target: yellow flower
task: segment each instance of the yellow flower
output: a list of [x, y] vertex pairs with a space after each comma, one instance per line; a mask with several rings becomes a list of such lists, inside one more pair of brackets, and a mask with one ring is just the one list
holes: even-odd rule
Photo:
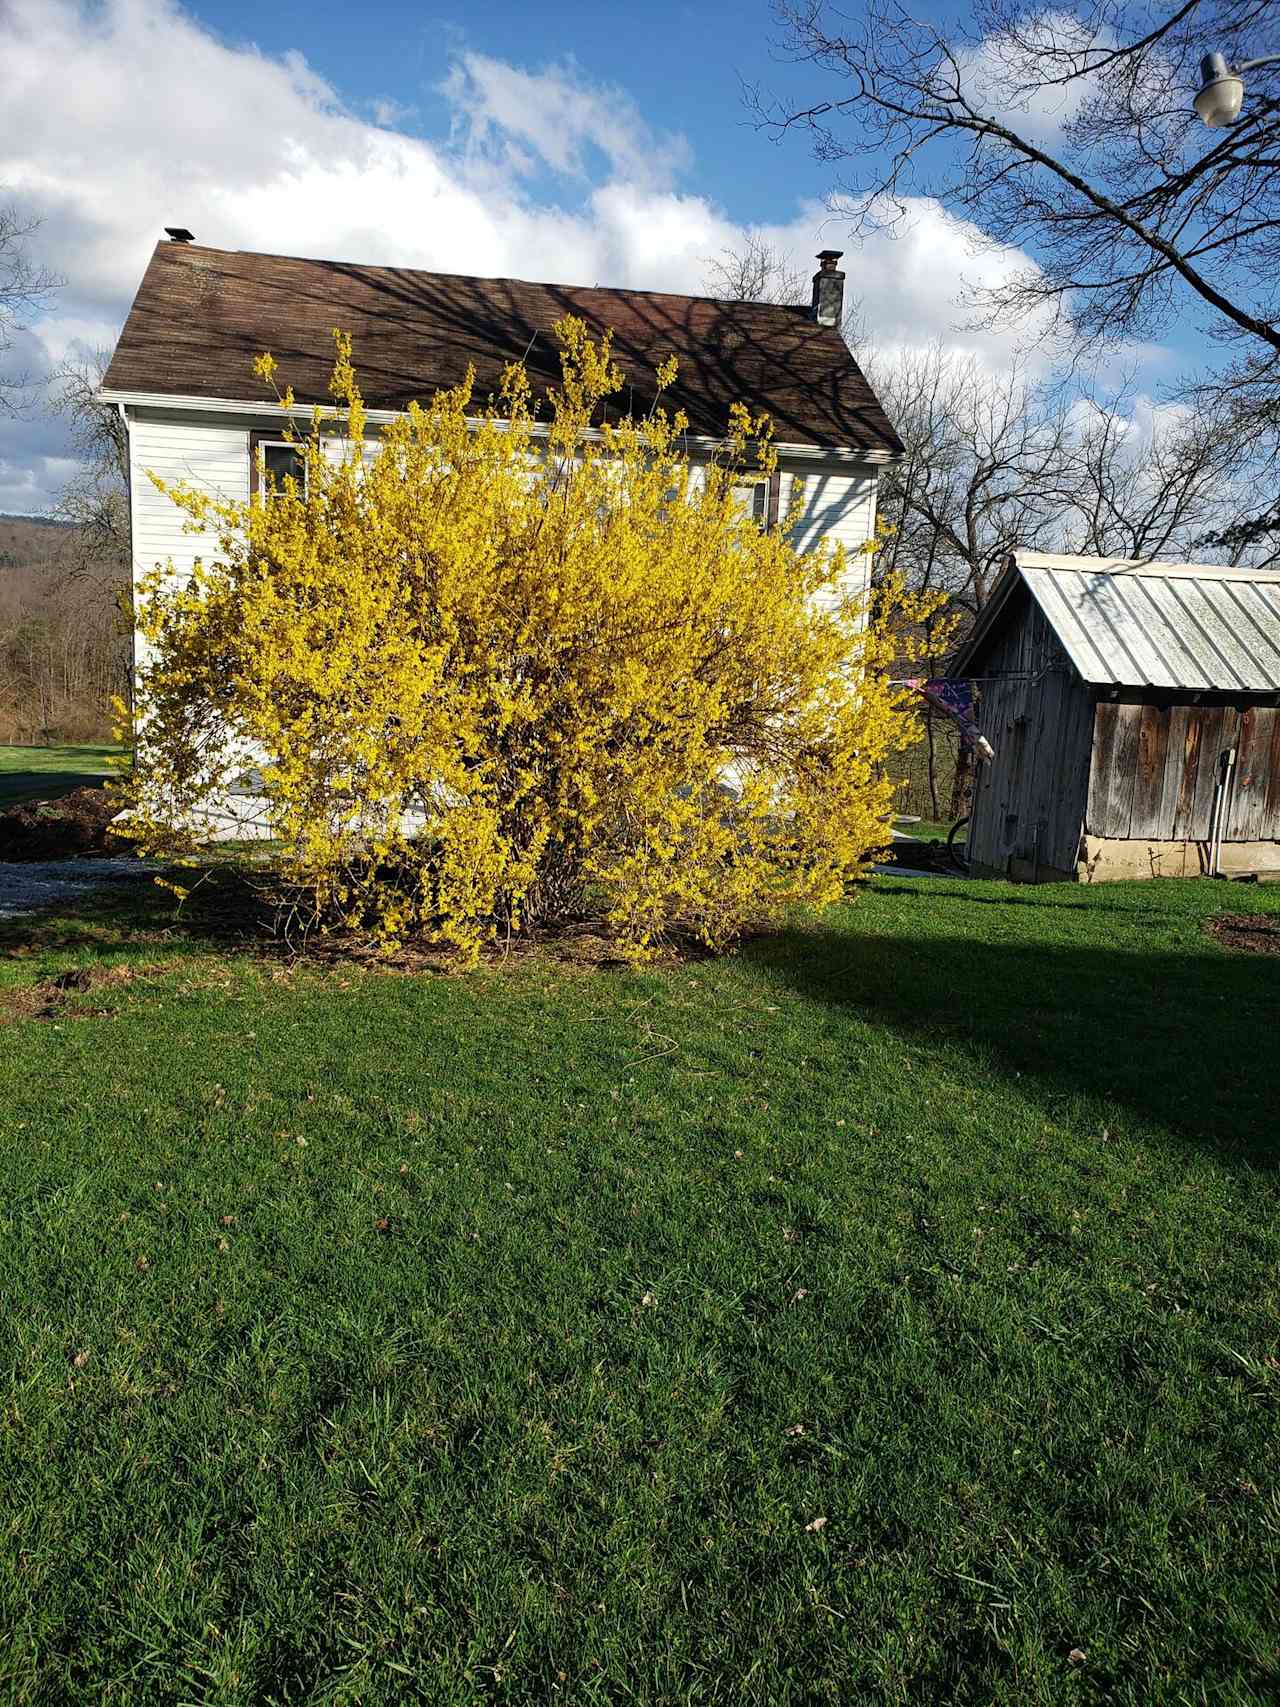
[[[496, 400], [476, 399], [472, 375], [369, 436], [349, 337], [336, 331], [331, 411], [313, 410], [306, 430], [287, 427], [305, 456], [307, 481], [280, 502], [231, 503], [189, 487], [156, 483], [216, 545], [183, 586], [164, 565], [139, 588], [138, 626], [152, 647], [138, 686], [139, 761], [129, 785], [133, 833], [155, 850], [192, 844], [204, 813], [249, 769], [260, 773], [280, 893], [320, 924], [367, 928], [385, 943], [422, 936], [475, 956], [487, 942], [591, 908], [605, 915], [627, 953], [644, 959], [677, 927], [718, 948], [796, 903], [823, 906], [838, 898], [884, 840], [895, 787], [888, 766], [916, 729], [888, 666], [912, 655], [928, 605], [886, 578], [870, 612], [859, 594], [863, 573], [837, 546], [798, 552], [787, 528], [763, 531], [740, 511], [734, 488], [777, 467], [767, 422], [734, 405], [721, 454], [695, 474], [680, 446], [687, 421], [658, 404], [644, 420], [599, 417], [625, 383], [604, 340], [570, 317], [556, 328], [562, 351], [560, 383], [541, 412], [522, 364], [507, 368]], [[658, 367], [660, 394], [677, 376], [671, 360]], [[273, 384], [277, 365], [264, 354], [254, 370]]]

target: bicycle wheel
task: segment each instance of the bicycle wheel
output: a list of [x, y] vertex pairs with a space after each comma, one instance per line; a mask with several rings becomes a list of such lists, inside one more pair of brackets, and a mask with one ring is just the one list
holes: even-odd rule
[[947, 855], [951, 864], [962, 874], [967, 874], [969, 867], [967, 855], [967, 839], [965, 835], [971, 816], [965, 815], [957, 820], [951, 827], [947, 839]]

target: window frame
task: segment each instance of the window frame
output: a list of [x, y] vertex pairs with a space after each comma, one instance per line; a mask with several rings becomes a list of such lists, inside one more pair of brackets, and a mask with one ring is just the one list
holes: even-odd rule
[[733, 482], [734, 494], [750, 494], [750, 503], [741, 503], [739, 507], [744, 518], [749, 519], [761, 531], [767, 530], [769, 503], [768, 482], [761, 478], [745, 478]]
[[768, 478], [745, 479], [734, 482], [736, 489], [741, 490], [751, 489], [752, 495], [750, 518], [762, 533], [778, 528], [780, 517], [781, 472], [776, 466]]
[[776, 465], [769, 478], [765, 505], [765, 531], [776, 529], [779, 525], [780, 515], [781, 471]]
[[262, 451], [270, 445], [293, 450], [303, 458], [301, 493], [304, 501], [307, 495], [307, 473], [304, 447], [296, 441], [292, 442], [283, 437], [280, 430], [262, 429], [251, 431], [249, 435], [250, 491], [251, 498], [266, 496], [263, 482]]

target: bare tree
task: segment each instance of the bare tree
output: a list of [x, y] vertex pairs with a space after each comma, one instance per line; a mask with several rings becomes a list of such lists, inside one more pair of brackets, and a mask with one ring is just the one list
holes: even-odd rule
[[[779, 246], [770, 242], [760, 230], [748, 230], [744, 235], [741, 248], [726, 247], [716, 256], [704, 258], [704, 285], [709, 294], [726, 301], [755, 301], [780, 305], [805, 305], [810, 302], [811, 277]], [[866, 334], [860, 301], [854, 297], [847, 304], [841, 325], [841, 332], [847, 344], [856, 352], [863, 346]]]
[[[862, 365], [904, 444], [904, 458], [880, 471], [879, 511], [892, 530], [874, 574], [901, 573], [911, 587], [945, 595], [940, 616], [962, 637], [985, 603], [1011, 552], [1034, 549], [1147, 559], [1191, 556], [1213, 530], [1230, 531], [1253, 497], [1238, 468], [1238, 449], [1228, 423], [1186, 408], [1151, 406], [1128, 382], [1107, 397], [1035, 376], [1026, 358], [1014, 358], [1000, 371], [939, 342], [884, 353], [867, 337], [859, 354]], [[958, 750], [950, 727], [936, 729], [931, 711], [924, 709], [926, 770], [922, 780], [934, 818], [944, 797], [958, 814], [968, 771], [968, 755]], [[759, 255], [738, 277], [782, 291], [780, 276], [758, 268]], [[939, 747], [947, 756], [950, 785], [939, 778]]]
[[[1252, 504], [1252, 492], [1238, 479], [1238, 450], [1233, 437], [1189, 408], [1148, 408], [1146, 426], [1132, 398], [1084, 399], [1074, 406], [1068, 475], [1061, 497], [1060, 532], [1064, 549], [1089, 554], [1152, 560], [1188, 557], [1205, 548], [1206, 537], [1238, 531], [1239, 518]], [[1253, 562], [1268, 563], [1280, 556], [1280, 538], [1247, 549]], [[1246, 545], [1238, 539], [1229, 554], [1235, 562], [1246, 552]]]
[[111, 727], [110, 698], [127, 692], [127, 661], [118, 614], [111, 608], [111, 585], [103, 568], [72, 577], [66, 567], [68, 542], [74, 530], [55, 522], [0, 519], [0, 724], [0, 740], [24, 742], [102, 738]]
[[1265, 52], [1275, 20], [1274, 0], [1182, 0], [1159, 8], [1139, 0], [975, 0], [969, 28], [916, 17], [895, 0], [868, 0], [854, 20], [819, 0], [777, 0], [787, 49], [828, 77], [829, 87], [811, 104], [779, 106], [756, 94], [756, 112], [777, 133], [804, 128], [819, 157], [856, 175], [847, 185], [855, 231], [896, 225], [909, 215], [909, 197], [928, 194], [967, 219], [986, 242], [1027, 249], [1035, 260], [982, 292], [978, 308], [987, 323], [1027, 317], [1058, 329], [1074, 354], [1158, 333], [1186, 306], [1195, 310], [1207, 335], [1231, 347], [1219, 373], [1194, 389], [1196, 406], [1229, 419], [1238, 449], [1274, 475], [1280, 452], [1280, 67], [1258, 68], [1238, 124], [1211, 133], [1191, 111], [1201, 54], [1214, 49], [1233, 62]]
[[[1104, 397], [1034, 376], [1027, 358], [1015, 357], [1000, 371], [939, 342], [884, 353], [864, 334], [860, 362], [905, 444], [904, 458], [881, 473], [879, 508], [894, 530], [879, 568], [903, 573], [914, 588], [946, 592], [950, 611], [967, 623], [979, 612], [1011, 551], [1030, 548], [1150, 559], [1192, 553], [1214, 529], [1231, 533], [1252, 497], [1240, 475], [1238, 442], [1227, 421], [1184, 407], [1156, 407], [1139, 397], [1131, 380]], [[802, 287], [776, 254], [758, 248], [741, 257], [727, 250], [721, 275], [767, 293], [767, 301], [797, 300]]]
[[868, 375], [905, 443], [905, 457], [886, 471], [881, 488], [881, 509], [895, 530], [884, 558], [884, 568], [904, 573], [912, 586], [946, 592], [953, 613], [978, 614], [1011, 550], [1047, 544], [1053, 532], [1060, 493], [1068, 481], [1069, 450], [1066, 406], [1050, 389], [1031, 380], [1024, 363], [1016, 362], [1002, 373], [991, 373], [975, 360], [934, 343], [922, 350], [905, 350], [890, 359], [867, 357]]
[[[0, 207], [0, 357], [6, 355], [13, 345], [15, 333], [21, 329], [29, 315], [42, 306], [63, 281], [31, 259], [27, 242], [39, 222], [24, 217], [12, 206]], [[10, 414], [17, 413], [25, 394], [33, 383], [33, 375], [24, 371], [0, 375], [0, 411]]]
[[128, 495], [129, 455], [127, 429], [116, 407], [96, 400], [111, 352], [100, 348], [87, 358], [67, 360], [55, 373], [53, 408], [68, 420], [72, 445], [81, 463], [58, 497], [54, 513], [77, 528], [76, 548], [87, 562], [115, 567], [125, 576], [131, 551]]
[[747, 230], [740, 249], [726, 247], [718, 256], [706, 258], [706, 287], [709, 293], [727, 301], [756, 301], [783, 305], [803, 303], [808, 297], [808, 282], [801, 268], [794, 265], [784, 251], [772, 243], [758, 230]]
[[[1047, 408], [1049, 393], [1032, 384], [1022, 361], [999, 376], [938, 343], [885, 357], [863, 333], [861, 363], [906, 446], [904, 459], [881, 474], [879, 507], [895, 531], [879, 567], [903, 573], [917, 590], [942, 590], [971, 616], [977, 614], [1008, 551], [1038, 541], [1046, 529], [1046, 501], [1063, 486], [1063, 411]], [[750, 240], [742, 251], [726, 250], [712, 266], [711, 282], [732, 282], [747, 298], [776, 302], [807, 302], [809, 285], [775, 248]]]
[[63, 622], [78, 634], [93, 633], [116, 661], [116, 684], [111, 691], [128, 699], [130, 639], [133, 626], [129, 489], [129, 449], [127, 428], [117, 409], [96, 400], [111, 352], [99, 349], [87, 357], [68, 360], [54, 374], [53, 409], [68, 419], [71, 441], [80, 465], [57, 497], [53, 513], [65, 524], [57, 579], [48, 590]]

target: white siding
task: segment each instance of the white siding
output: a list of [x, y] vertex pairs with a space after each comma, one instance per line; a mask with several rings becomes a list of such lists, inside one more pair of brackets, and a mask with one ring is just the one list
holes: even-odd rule
[[[133, 414], [130, 431], [134, 569], [135, 579], [170, 559], [179, 577], [189, 573], [195, 558], [211, 549], [213, 536], [183, 533], [184, 515], [147, 477], [151, 470], [170, 483], [185, 481], [226, 499], [245, 502], [249, 494], [249, 423], [160, 410]], [[870, 580], [871, 558], [853, 554], [875, 534], [877, 475], [874, 468], [843, 467], [838, 470], [783, 470], [780, 483], [780, 515], [787, 517], [796, 479], [804, 482], [803, 504], [794, 525], [794, 542], [806, 550], [825, 538], [842, 543], [851, 552], [845, 588], [859, 593]], [[366, 456], [376, 452], [376, 440], [366, 447]], [[340, 441], [333, 442], [333, 454], [340, 454]], [[695, 481], [703, 470], [694, 468]]]
[[[187, 516], [150, 479], [152, 471], [170, 485], [184, 483], [218, 497], [243, 502], [249, 497], [249, 426], [160, 411], [130, 417], [130, 475], [134, 581], [171, 562], [175, 581], [190, 576], [195, 559], [216, 549], [216, 534], [183, 532]], [[247, 795], [230, 795], [214, 804], [200, 822], [209, 839], [252, 839], [262, 833], [260, 801]], [[134, 635], [134, 673], [145, 671], [147, 660], [146, 642]], [[246, 766], [254, 762], [254, 755], [246, 750]]]
[[244, 502], [249, 496], [249, 430], [172, 417], [141, 418], [134, 416], [130, 428], [130, 450], [134, 580], [171, 559], [177, 574], [189, 574], [195, 558], [208, 553], [214, 543], [214, 535], [183, 533], [185, 514], [153, 484], [149, 474], [154, 473], [170, 484], [187, 483], [219, 497]]
[[[782, 470], [779, 485], [779, 521], [787, 520], [797, 479], [804, 483], [801, 508], [792, 522], [794, 543], [801, 550], [809, 550], [825, 539], [844, 545], [850, 554], [844, 587], [861, 593], [869, 583], [872, 561], [871, 557], [853, 555], [874, 536], [877, 510], [878, 472], [874, 467], [849, 468], [845, 463], [838, 471], [806, 470]], [[694, 488], [705, 479], [705, 465], [691, 458]], [[744, 508], [751, 502], [744, 487]]]
[[850, 554], [843, 589], [847, 592], [862, 593], [869, 584], [872, 558], [854, 554], [874, 536], [876, 519], [877, 475], [873, 468], [845, 472], [783, 472], [780, 484], [780, 515], [784, 519], [788, 516], [796, 479], [804, 482], [801, 508], [793, 523], [793, 539], [800, 550], [811, 549], [825, 539], [844, 545]]

